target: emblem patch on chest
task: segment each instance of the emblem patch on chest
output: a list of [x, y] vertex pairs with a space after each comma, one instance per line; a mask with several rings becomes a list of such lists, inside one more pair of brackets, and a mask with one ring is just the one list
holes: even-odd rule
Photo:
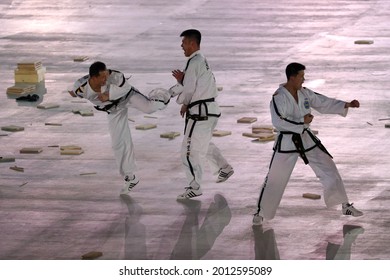
[[305, 110], [306, 109], [310, 109], [310, 106], [308, 98], [305, 98], [304, 103]]

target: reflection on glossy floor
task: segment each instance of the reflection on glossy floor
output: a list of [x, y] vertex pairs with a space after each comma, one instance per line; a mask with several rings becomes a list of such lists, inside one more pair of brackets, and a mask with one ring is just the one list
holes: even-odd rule
[[[390, 193], [390, 130], [384, 126], [389, 115], [389, 88], [390, 2], [385, 0], [369, 1], [267, 1], [246, 0], [242, 1], [191, 0], [183, 1], [83, 1], [5, 0], [0, 3], [0, 71], [0, 124], [24, 126], [24, 132], [1, 132], [0, 143], [0, 157], [13, 156], [17, 161], [0, 164], [0, 259], [78, 259], [88, 251], [103, 251], [102, 259], [336, 259], [389, 259]], [[183, 122], [179, 115], [180, 108], [173, 100], [166, 110], [148, 116], [135, 110], [130, 110], [131, 126], [141, 182], [129, 196], [118, 196], [122, 183], [117, 171], [111, 149], [105, 113], [95, 111], [93, 117], [83, 117], [71, 112], [75, 109], [91, 109], [91, 104], [75, 102], [66, 92], [67, 87], [87, 72], [90, 62], [100, 60], [132, 77], [129, 82], [145, 93], [156, 87], [167, 88], [175, 83], [169, 71], [185, 66], [179, 33], [186, 28], [198, 28], [203, 32], [202, 49], [214, 71], [219, 86], [224, 87], [218, 99], [223, 112], [217, 129], [231, 131], [232, 135], [213, 138], [235, 169], [235, 174], [226, 182], [217, 185], [215, 176], [209, 172], [205, 177], [202, 196], [191, 201], [177, 202], [175, 197], [184, 190], [185, 182], [179, 154], [181, 137], [170, 140], [159, 137], [161, 133], [172, 131], [182, 132]], [[274, 220], [266, 222], [262, 227], [252, 227], [251, 221], [259, 191], [271, 157], [273, 142], [259, 143], [241, 135], [250, 131], [252, 124], [238, 124], [237, 119], [244, 117], [258, 117], [255, 124], [270, 125], [269, 100], [279, 84], [285, 81], [283, 72], [286, 65], [294, 60], [307, 65], [306, 86], [326, 95], [349, 101], [355, 98], [361, 102], [361, 108], [350, 111], [346, 118], [316, 114], [312, 126], [333, 157], [344, 180], [349, 198], [365, 215], [359, 218], [343, 217], [339, 209], [326, 209], [322, 200], [310, 200], [301, 197], [305, 192], [321, 194], [321, 186], [310, 168], [298, 161]], [[16, 63], [28, 60], [41, 60], [46, 69], [45, 84], [47, 91], [37, 102], [16, 102], [5, 94], [7, 88], [13, 85]], [[55, 145], [79, 145], [85, 150], [82, 155], [62, 156]], [[33, 146], [44, 148], [40, 154], [19, 154], [20, 148]], [[149, 130], [134, 130], [137, 124], [156, 123], [158, 128]], [[36, 109], [38, 103], [58, 103], [61, 107], [50, 109]], [[73, 56], [88, 55], [90, 59], [84, 62], [73, 62]], [[353, 44], [358, 39], [374, 40], [374, 44], [366, 45]], [[11, 170], [14, 165], [24, 168], [24, 173]], [[48, 121], [63, 126], [47, 126]]]

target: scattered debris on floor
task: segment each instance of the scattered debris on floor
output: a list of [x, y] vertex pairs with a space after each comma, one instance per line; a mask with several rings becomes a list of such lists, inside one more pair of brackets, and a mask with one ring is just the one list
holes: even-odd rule
[[180, 133], [178, 132], [168, 132], [160, 134], [160, 137], [163, 138], [174, 139], [176, 137], [180, 136]]
[[10, 126], [5, 126], [1, 127], [1, 130], [11, 132], [23, 131], [24, 129], [24, 127], [13, 125], [8, 125]]
[[74, 145], [68, 145], [66, 146], [60, 146], [60, 154], [63, 155], [79, 155], [83, 153], [84, 152], [81, 147]]
[[232, 133], [231, 131], [218, 130], [214, 130], [212, 135], [216, 137], [221, 137], [229, 135], [233, 134]]
[[15, 165], [15, 166], [9, 168], [12, 170], [20, 172], [24, 172], [24, 168], [20, 167], [19, 167]]
[[353, 43], [358, 44], [372, 44], [375, 42], [372, 40], [357, 40]]
[[90, 58], [87, 56], [77, 56], [73, 58], [73, 61], [76, 62], [81, 62], [86, 61]]
[[62, 126], [62, 124], [60, 123], [52, 123], [48, 122], [44, 124], [47, 126]]
[[37, 154], [42, 152], [44, 150], [40, 147], [25, 147], [20, 150], [21, 155], [22, 154]]
[[257, 121], [257, 118], [255, 117], [243, 117], [239, 119], [238, 118], [237, 123], [252, 123]]
[[85, 173], [80, 173], [80, 176], [96, 175], [98, 173], [94, 172], [89, 172]]
[[302, 196], [302, 197], [310, 199], [316, 200], [321, 198], [321, 195], [309, 193], [304, 193]]
[[42, 109], [49, 109], [56, 108], [60, 107], [60, 105], [55, 103], [48, 103], [44, 104], [41, 104], [37, 106], [37, 108]]
[[75, 114], [80, 114], [82, 116], [94, 116], [94, 113], [92, 109], [81, 109], [83, 110], [78, 109], [74, 109], [71, 111]]
[[15, 158], [13, 157], [1, 157], [0, 155], [0, 163], [9, 162], [15, 162]]
[[81, 256], [81, 259], [86, 260], [90, 260], [98, 258], [102, 256], [103, 254], [102, 252], [96, 251], [92, 251], [90, 252], [89, 252]]
[[158, 126], [155, 124], [144, 124], [140, 125], [137, 125], [135, 128], [138, 130], [146, 130], [155, 128]]

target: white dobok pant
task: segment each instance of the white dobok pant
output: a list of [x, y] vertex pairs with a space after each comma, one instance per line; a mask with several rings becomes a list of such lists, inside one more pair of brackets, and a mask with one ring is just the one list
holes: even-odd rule
[[[117, 164], [119, 168], [119, 172], [122, 176], [131, 175], [137, 170], [133, 143], [130, 130], [128, 123], [128, 107], [132, 107], [149, 114], [165, 108], [167, 106], [162, 102], [152, 100], [143, 95], [137, 90], [133, 89], [127, 98], [119, 103], [116, 109], [114, 109], [111, 113], [107, 115], [108, 120], [109, 130], [111, 137], [112, 147]], [[168, 101], [169, 99], [167, 94]]]
[[212, 135], [218, 121], [218, 117], [208, 117], [208, 120], [196, 121], [192, 119], [188, 119], [181, 149], [181, 156], [189, 186], [198, 189], [201, 185], [204, 169], [205, 162], [207, 161], [212, 169], [213, 173], [218, 172], [219, 169], [227, 166], [228, 164], [218, 147], [211, 141]]
[[[293, 170], [299, 156], [299, 153], [283, 153], [275, 152], [271, 161], [268, 173], [263, 184], [258, 202], [258, 212], [262, 211], [262, 216], [266, 219], [273, 219]], [[324, 188], [324, 201], [327, 207], [332, 207], [343, 203], [347, 203], [348, 199], [341, 176], [340, 175], [335, 164], [330, 156], [317, 147], [305, 153], [309, 162], [308, 164], [319, 179]]]

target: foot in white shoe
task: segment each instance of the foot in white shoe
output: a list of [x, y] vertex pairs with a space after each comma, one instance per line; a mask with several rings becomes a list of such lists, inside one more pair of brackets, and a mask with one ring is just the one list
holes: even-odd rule
[[226, 181], [232, 174], [233, 176], [234, 171], [232, 167], [233, 166], [228, 165], [228, 166], [219, 170], [218, 177], [216, 182], [218, 183]]
[[178, 196], [177, 199], [179, 200], [184, 199], [188, 199], [196, 197], [202, 195], [202, 192], [200, 188], [199, 189], [195, 189], [191, 187], [187, 187], [184, 193]]
[[129, 194], [132, 189], [139, 183], [139, 179], [134, 175], [132, 177], [126, 176], [124, 182], [125, 180], [123, 188], [121, 190], [120, 194], [124, 194], [125, 195]]
[[348, 215], [356, 217], [362, 216], [363, 214], [364, 213], [360, 211], [353, 206], [353, 203], [349, 204], [350, 203], [343, 203], [342, 207], [342, 211], [343, 215]]

